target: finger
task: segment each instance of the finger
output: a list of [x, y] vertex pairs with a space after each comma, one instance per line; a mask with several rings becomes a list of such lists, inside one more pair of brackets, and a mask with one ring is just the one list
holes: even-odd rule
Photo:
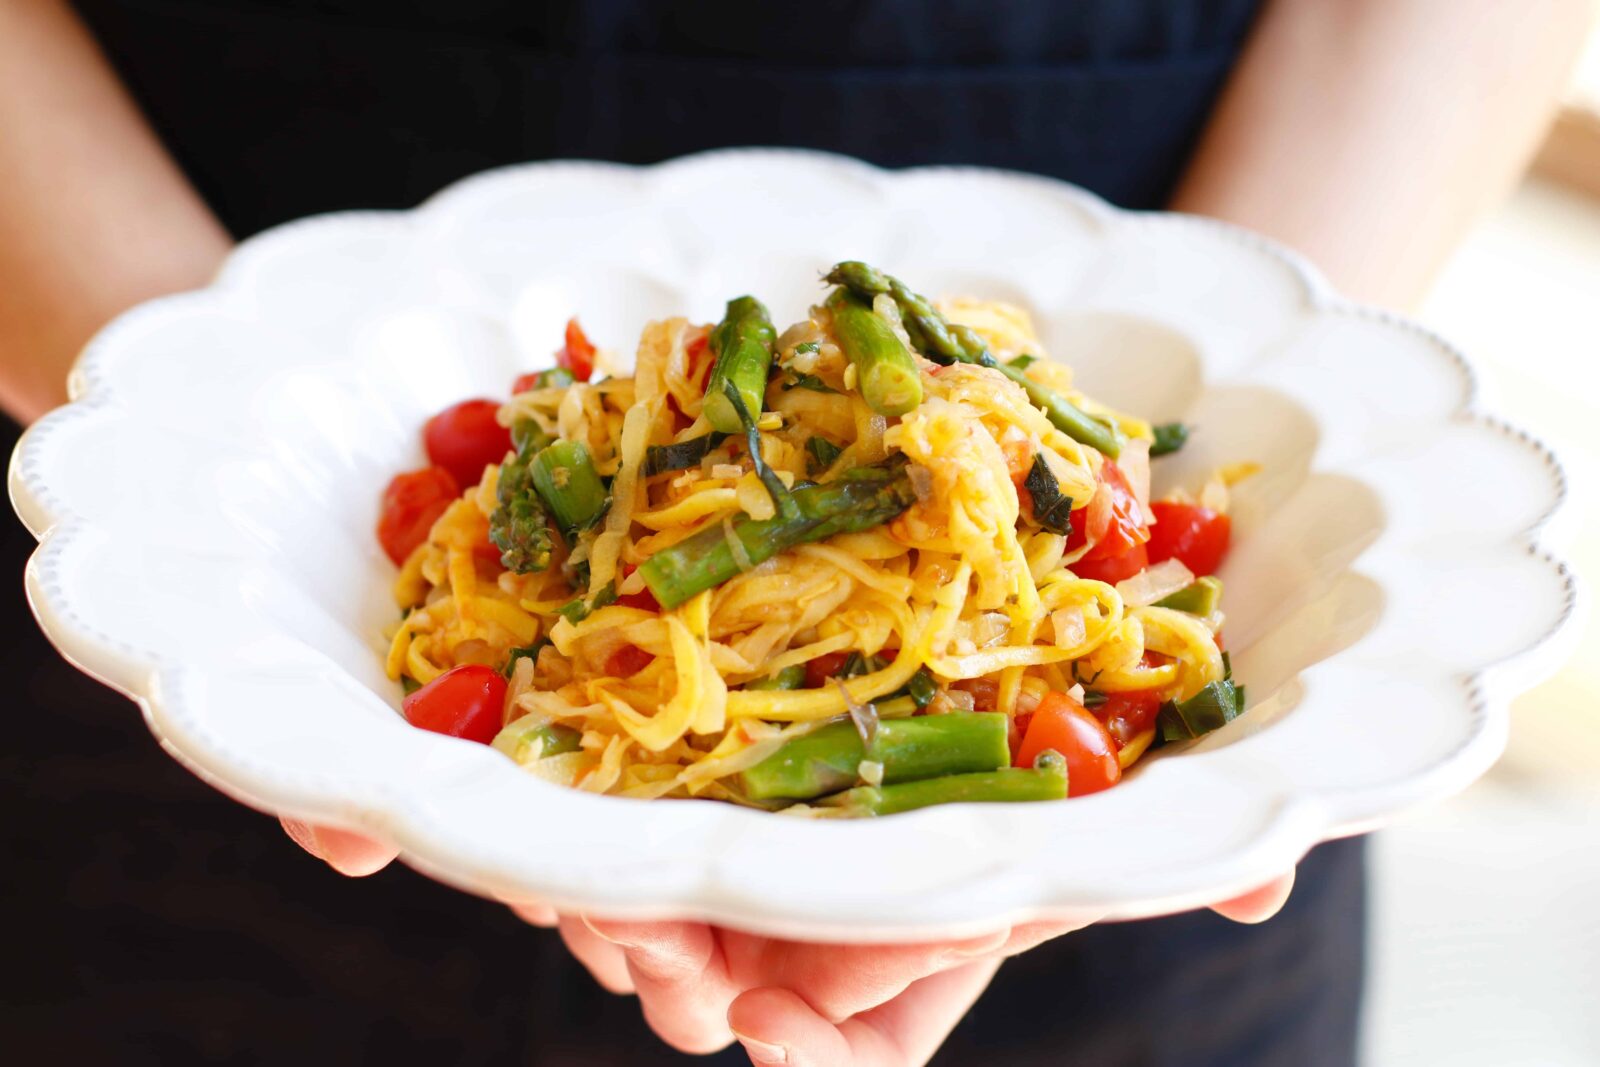
[[279, 819], [287, 834], [305, 850], [327, 863], [340, 873], [350, 877], [361, 877], [373, 874], [385, 867], [397, 857], [398, 850], [389, 845], [363, 836], [329, 827], [313, 826], [304, 822], [284, 817]]
[[553, 906], [536, 901], [525, 901], [517, 902], [505, 901], [508, 907], [522, 920], [532, 925], [543, 928], [554, 928], [558, 926], [560, 917]]
[[1097, 920], [1063, 920], [1041, 921], [1019, 924], [1010, 930], [1010, 935], [998, 954], [1002, 958], [1009, 958], [1026, 952], [1049, 940], [1087, 927]]
[[906, 945], [865, 945], [847, 946], [755, 940], [759, 959], [751, 961], [740, 957], [747, 940], [735, 937], [729, 949], [732, 972], [746, 988], [763, 987], [785, 988], [800, 994], [819, 1015], [834, 1021], [846, 1019], [892, 1000], [920, 978], [986, 958], [1002, 950], [1012, 935], [1008, 928], [963, 940]]
[[595, 934], [578, 916], [569, 915], [559, 918], [558, 929], [563, 940], [570, 952], [586, 967], [601, 986], [612, 993], [625, 994], [634, 992], [634, 986], [623, 950]]
[[999, 962], [988, 958], [918, 980], [892, 1001], [841, 1023], [832, 1023], [790, 990], [768, 988], [753, 990], [737, 998], [729, 1009], [729, 1025], [757, 1067], [919, 1067], [927, 1061], [989, 983]]
[[1213, 910], [1224, 917], [1240, 923], [1253, 924], [1263, 922], [1278, 913], [1289, 897], [1294, 884], [1294, 870], [1289, 873], [1241, 896], [1212, 905]]
[[678, 922], [640, 923], [609, 921], [585, 916], [584, 920], [591, 932], [618, 948], [623, 954], [646, 1021], [663, 1040], [676, 1049], [693, 1054], [709, 1053], [727, 1046], [734, 1039], [726, 1024], [728, 1006], [739, 991], [730, 980], [717, 934], [705, 924]]

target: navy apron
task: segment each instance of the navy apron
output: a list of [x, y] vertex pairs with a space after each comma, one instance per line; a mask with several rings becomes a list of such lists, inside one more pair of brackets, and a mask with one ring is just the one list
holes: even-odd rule
[[[452, 180], [493, 165], [555, 156], [645, 162], [724, 145], [775, 144], [832, 149], [885, 165], [974, 162], [1065, 177], [1127, 207], [1162, 205], [1254, 18], [1254, 0], [878, 0], [846, 5], [564, 0], [85, 0], [78, 5], [172, 152], [237, 237], [304, 214], [348, 207], [408, 207]], [[47, 650], [14, 594], [5, 598], [0, 670], [13, 684], [12, 736], [0, 765], [5, 853], [12, 859], [15, 957], [29, 965], [0, 970], [9, 1045], [67, 1063], [411, 1063], [572, 1065], [745, 1064], [737, 1048], [711, 1058], [680, 1057], [652, 1038], [631, 999], [603, 994], [550, 934], [524, 927], [502, 907], [449, 890], [398, 866], [368, 880], [345, 881], [299, 853], [272, 821], [220, 797], [160, 752], [126, 703], [77, 674]], [[1312, 852], [1284, 914], [1260, 927], [1239, 927], [1207, 913], [1086, 929], [1008, 963], [934, 1063], [1108, 1067], [1330, 1067], [1353, 1064], [1362, 961], [1364, 895], [1361, 845], [1344, 841]], [[32, 540], [14, 522], [4, 526], [3, 572], [16, 576]]]

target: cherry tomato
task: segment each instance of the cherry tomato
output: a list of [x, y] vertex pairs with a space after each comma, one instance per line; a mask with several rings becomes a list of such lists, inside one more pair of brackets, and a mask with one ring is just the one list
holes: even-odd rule
[[405, 698], [402, 706], [405, 719], [415, 727], [486, 744], [490, 743], [502, 727], [507, 682], [498, 672], [487, 666], [471, 664], [456, 667], [442, 674]]
[[[653, 593], [647, 587], [638, 593], [619, 595], [614, 603], [643, 610], [660, 612], [660, 605]], [[624, 564], [622, 570], [622, 577], [627, 578], [638, 568], [632, 564]]]
[[1105, 701], [1093, 710], [1093, 714], [1102, 722], [1120, 750], [1137, 736], [1154, 725], [1162, 702], [1156, 689], [1105, 694]]
[[997, 709], [999, 683], [993, 679], [980, 677], [953, 682], [950, 688], [972, 693], [975, 712], [991, 712]]
[[1137, 574], [1149, 565], [1147, 547], [1142, 543], [1119, 555], [1091, 559], [1087, 557], [1069, 565], [1069, 569], [1078, 577], [1114, 584]]
[[523, 374], [515, 379], [512, 388], [512, 394], [514, 395], [529, 391], [538, 387], [541, 372], [534, 371]]
[[1231, 535], [1231, 520], [1228, 516], [1200, 506], [1171, 502], [1156, 502], [1150, 505], [1157, 521], [1150, 531], [1149, 555], [1152, 563], [1157, 563], [1176, 557], [1198, 577], [1213, 574], [1219, 567], [1228, 549]]
[[1074, 797], [1100, 791], [1116, 783], [1121, 774], [1115, 741], [1097, 718], [1064, 693], [1050, 692], [1043, 697], [1031, 717], [1014, 762], [1017, 767], [1032, 767], [1038, 755], [1052, 749], [1060, 753], [1067, 763], [1069, 796]]
[[1099, 492], [1109, 495], [1109, 506], [1097, 506], [1093, 503], [1083, 511], [1075, 513], [1072, 532], [1067, 541], [1066, 550], [1070, 552], [1087, 543], [1093, 543], [1083, 559], [1094, 560], [1121, 555], [1149, 540], [1150, 530], [1143, 520], [1142, 510], [1125, 476], [1116, 463], [1108, 460], [1101, 467]]
[[631, 677], [649, 665], [656, 657], [633, 644], [624, 644], [608, 658], [605, 669], [607, 674], [616, 677]]
[[569, 370], [578, 381], [589, 382], [594, 369], [596, 348], [588, 341], [575, 316], [566, 325], [564, 347], [555, 354], [556, 361], [558, 365]]
[[425, 541], [433, 524], [460, 494], [458, 483], [448, 470], [435, 466], [416, 471], [401, 473], [391, 480], [383, 495], [377, 537], [385, 552], [397, 566], [402, 565], [410, 554]]
[[806, 688], [819, 688], [826, 684], [829, 679], [838, 675], [849, 657], [847, 652], [836, 652], [823, 655], [807, 663], [806, 668]]
[[462, 402], [444, 410], [428, 421], [424, 429], [424, 443], [431, 462], [448, 470], [462, 487], [477, 485], [487, 464], [500, 462], [512, 447], [510, 431], [496, 422], [497, 402], [486, 399], [475, 399]]

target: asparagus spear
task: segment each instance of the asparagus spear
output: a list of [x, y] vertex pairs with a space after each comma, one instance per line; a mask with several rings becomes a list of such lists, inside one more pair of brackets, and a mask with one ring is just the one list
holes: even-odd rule
[[776, 333], [766, 307], [754, 297], [742, 296], [728, 302], [723, 320], [711, 331], [709, 342], [716, 359], [705, 389], [703, 412], [707, 420], [716, 430], [726, 433], [740, 433], [741, 423], [725, 394], [727, 385], [731, 384], [737, 389], [747, 411], [754, 417], [762, 410]]
[[502, 728], [492, 741], [492, 747], [519, 761], [535, 746], [539, 746], [537, 759], [575, 751], [580, 747], [581, 731], [558, 723], [542, 722], [531, 715], [514, 721]]
[[888, 815], [940, 804], [964, 802], [976, 803], [1021, 802], [1064, 799], [1067, 795], [1067, 773], [1064, 759], [1052, 750], [1042, 754], [1032, 769], [1009, 768], [992, 771], [951, 775], [878, 787], [857, 787], [823, 799], [821, 805], [840, 809], [852, 816]]
[[864, 400], [874, 411], [886, 416], [904, 415], [918, 406], [923, 398], [920, 372], [910, 352], [888, 323], [871, 311], [870, 297], [864, 299], [845, 287], [835, 289], [825, 302], [831, 314], [835, 340], [856, 368], [858, 387]]
[[536, 453], [529, 472], [534, 485], [549, 508], [569, 545], [575, 543], [576, 535], [598, 520], [610, 502], [604, 486], [595, 470], [588, 448], [580, 442], [559, 441]]
[[948, 324], [931, 303], [895, 278], [857, 260], [838, 263], [823, 280], [847, 288], [869, 302], [876, 295], [888, 294], [895, 300], [910, 335], [918, 341], [926, 358], [945, 363], [960, 361], [996, 369], [1022, 387], [1033, 404], [1043, 409], [1050, 421], [1064, 433], [1114, 459], [1120, 454], [1121, 441], [1114, 428], [1088, 415], [1048, 387], [1027, 377], [1023, 365], [1003, 364], [994, 358], [979, 335], [968, 327]]
[[956, 713], [881, 721], [870, 745], [864, 745], [852, 721], [836, 722], [791, 741], [740, 776], [744, 794], [753, 799], [807, 799], [848, 788], [858, 781], [858, 766], [864, 760], [882, 763], [885, 784], [1002, 768], [1010, 763], [1007, 718], [999, 713]]
[[[663, 608], [673, 608], [700, 592], [728, 581], [741, 572], [741, 564], [755, 565], [800, 544], [821, 540], [839, 533], [864, 531], [893, 519], [915, 502], [916, 496], [902, 462], [889, 461], [876, 467], [852, 469], [833, 482], [794, 489], [783, 496], [794, 504], [790, 515], [782, 507], [773, 519], [755, 521], [745, 516], [723, 525], [708, 528], [655, 554], [638, 568], [647, 585]], [[738, 557], [729, 542], [738, 542], [743, 560]]]
[[550, 563], [553, 545], [549, 523], [549, 512], [535, 485], [531, 469], [537, 454], [549, 444], [551, 439], [531, 420], [519, 420], [512, 430], [518, 449], [517, 455], [502, 466], [499, 473], [497, 492], [497, 506], [490, 518], [490, 540], [502, 552], [501, 563], [514, 573], [523, 574], [546, 570]]
[[805, 678], [805, 667], [798, 665], [785, 668], [767, 678], [745, 684], [745, 689], [761, 691], [784, 691], [802, 688]]
[[1202, 617], [1210, 615], [1219, 605], [1222, 589], [1221, 580], [1211, 576], [1206, 576], [1156, 602], [1153, 606], [1182, 611]]

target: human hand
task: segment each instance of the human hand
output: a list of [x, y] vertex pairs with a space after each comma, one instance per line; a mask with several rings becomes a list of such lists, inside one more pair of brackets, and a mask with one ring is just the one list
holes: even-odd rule
[[[1087, 923], [1029, 923], [962, 940], [919, 945], [835, 946], [785, 941], [694, 923], [626, 923], [579, 915], [562, 915], [543, 904], [519, 903], [512, 909], [533, 925], [558, 928], [566, 945], [603, 987], [618, 994], [638, 994], [646, 1020], [665, 1042], [685, 1052], [711, 1052], [739, 1039], [756, 1065], [912, 1065], [925, 1063], [981, 993], [1003, 960]], [[394, 858], [395, 850], [355, 834], [283, 820], [290, 837], [343, 873], [355, 876], [373, 873]], [[1239, 922], [1260, 922], [1278, 912], [1294, 884], [1292, 872], [1249, 893], [1212, 906], [1219, 914]]]

